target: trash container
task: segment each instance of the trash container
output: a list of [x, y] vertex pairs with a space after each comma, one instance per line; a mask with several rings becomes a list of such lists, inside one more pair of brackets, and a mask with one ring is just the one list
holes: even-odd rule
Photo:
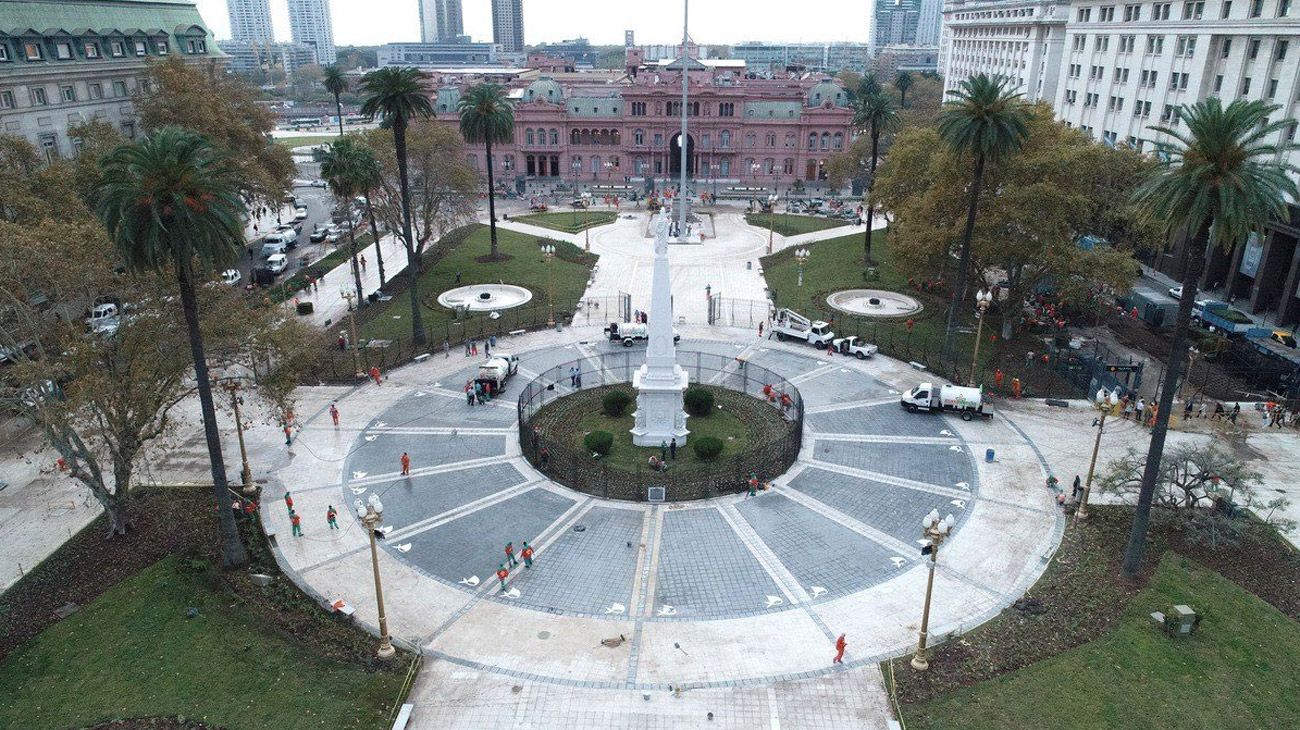
[[986, 463], [993, 463], [995, 459], [995, 450], [992, 448], [987, 448], [985, 454], [985, 459]]

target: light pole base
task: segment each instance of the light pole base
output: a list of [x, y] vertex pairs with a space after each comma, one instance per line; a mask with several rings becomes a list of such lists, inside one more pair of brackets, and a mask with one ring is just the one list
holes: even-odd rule
[[918, 671], [924, 671], [928, 669], [928, 661], [922, 655], [916, 654], [911, 660], [911, 666]]
[[1088, 518], [1089, 514], [1085, 507], [1081, 504], [1079, 508], [1076, 511], [1075, 516], [1077, 520], [1084, 520]]
[[385, 637], [377, 651], [377, 658], [385, 660], [395, 657], [396, 651], [390, 641], [389, 642]]

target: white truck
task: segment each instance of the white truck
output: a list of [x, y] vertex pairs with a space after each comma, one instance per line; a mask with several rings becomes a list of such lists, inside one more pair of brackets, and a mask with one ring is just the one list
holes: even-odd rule
[[[649, 335], [648, 330], [648, 325], [644, 323], [627, 323], [613, 322], [603, 330], [608, 335], [610, 342], [622, 342], [624, 347], [631, 347], [635, 342], [647, 340]], [[674, 343], [680, 341], [680, 334], [673, 328]]]
[[963, 420], [969, 421], [976, 417], [983, 418], [992, 418], [992, 412], [984, 409], [982, 390], [978, 388], [949, 385], [940, 385], [936, 386], [931, 383], [922, 383], [902, 395], [900, 401], [903, 408], [909, 412], [952, 412], [960, 415]]
[[480, 364], [475, 381], [486, 385], [490, 384], [493, 394], [499, 393], [511, 375], [516, 374], [519, 364], [519, 357], [506, 353], [496, 353]]
[[873, 356], [879, 351], [876, 345], [861, 341], [855, 336], [848, 336], [841, 338], [837, 338], [832, 341], [832, 349], [836, 352], [842, 354], [855, 356], [859, 359], [865, 359]]
[[779, 340], [790, 338], [804, 340], [818, 349], [826, 348], [834, 339], [834, 332], [830, 329], [830, 325], [823, 321], [812, 321], [792, 310], [783, 308], [778, 310], [774, 315], [770, 332]]

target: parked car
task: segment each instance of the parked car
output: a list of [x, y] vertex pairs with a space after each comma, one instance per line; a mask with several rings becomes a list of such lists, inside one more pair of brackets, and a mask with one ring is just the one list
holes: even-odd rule
[[325, 241], [328, 233], [327, 227], [317, 224], [313, 229], [309, 237], [309, 241], [312, 243], [321, 243]]
[[261, 249], [261, 256], [268, 259], [272, 256], [286, 254], [287, 246], [282, 237], [275, 237], [273, 240], [274, 233], [272, 236], [268, 236], [264, 242]]
[[308, 216], [308, 212], [306, 207], [300, 207], [295, 209], [294, 219], [298, 221], [305, 220]]
[[288, 261], [286, 255], [282, 253], [278, 253], [272, 255], [267, 258], [267, 267], [272, 273], [277, 275], [285, 271], [288, 265]]
[[242, 275], [240, 271], [232, 268], [222, 272], [221, 279], [224, 284], [231, 285], [236, 285], [240, 283], [242, 279]]
[[117, 330], [120, 323], [120, 311], [118, 305], [114, 303], [100, 303], [93, 308], [85, 320], [89, 330], [99, 334], [112, 334]]

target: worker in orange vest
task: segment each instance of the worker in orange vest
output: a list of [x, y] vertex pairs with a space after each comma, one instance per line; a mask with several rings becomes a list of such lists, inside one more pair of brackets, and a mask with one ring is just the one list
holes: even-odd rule
[[294, 511], [290, 510], [290, 517], [292, 528], [292, 535], [300, 538], [303, 534], [301, 526], [301, 516]]
[[372, 366], [369, 371], [369, 375], [376, 385], [381, 385], [381, 377], [380, 372], [377, 366]]
[[292, 513], [294, 503], [290, 493], [287, 490], [284, 496], [284, 501], [289, 512]]
[[1021, 382], [1019, 378], [1013, 378], [1011, 385], [1013, 397], [1019, 399], [1021, 396]]
[[400, 458], [401, 470], [401, 474], [405, 476], [410, 474], [410, 458], [407, 452], [403, 452]]
[[506, 589], [505, 582], [509, 574], [508, 570], [503, 563], [501, 564], [496, 572], [496, 576], [498, 577], [500, 584], [500, 590], [504, 593]]
[[833, 660], [833, 663], [842, 663], [843, 656], [845, 652], [847, 644], [846, 639], [846, 634], [841, 634], [838, 638], [835, 645], [837, 652]]
[[526, 569], [531, 569], [533, 561], [534, 550], [529, 545], [527, 541], [523, 541], [523, 548], [521, 553]]
[[517, 566], [518, 562], [514, 555], [514, 551], [513, 542], [509, 542], [505, 545], [504, 552], [505, 550], [506, 561], [512, 568]]

